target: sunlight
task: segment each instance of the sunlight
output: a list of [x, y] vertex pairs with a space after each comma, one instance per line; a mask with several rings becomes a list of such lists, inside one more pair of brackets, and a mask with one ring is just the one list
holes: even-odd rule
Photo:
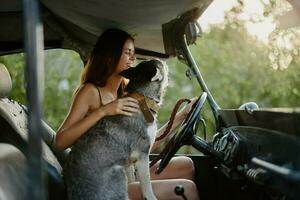
[[[284, 0], [276, 2], [276, 8], [271, 6], [270, 0], [242, 0], [243, 5], [242, 10], [237, 10], [235, 17], [242, 21], [248, 33], [259, 41], [266, 45], [269, 49], [268, 56], [272, 68], [282, 70], [287, 69], [293, 61], [300, 63], [300, 28], [296, 26], [300, 26], [299, 13], [293, 13], [293, 8], [289, 2]], [[230, 0], [226, 1], [222, 0], [215, 0], [208, 8], [199, 19], [199, 22], [204, 32], [208, 32], [212, 26], [222, 26], [225, 18], [225, 13], [229, 11], [236, 6], [240, 7], [238, 0]], [[268, 14], [269, 11], [273, 14]]]
[[265, 17], [264, 14], [264, 7], [260, 0], [255, 0], [257, 1], [249, 0], [244, 0], [245, 5], [244, 10], [240, 17], [243, 20], [247, 21], [246, 24], [246, 28], [249, 33], [250, 34], [256, 37], [257, 39], [266, 43], [268, 43], [268, 38], [271, 32], [275, 29], [276, 25], [273, 18], [271, 17]]
[[226, 3], [222, 0], [214, 0], [211, 4], [205, 11], [199, 19], [199, 24], [200, 24], [202, 29], [204, 32], [209, 30], [211, 25], [219, 24], [223, 22], [224, 20], [224, 16], [226, 11], [230, 10], [236, 3], [236, 0], [227, 0]]
[[254, 22], [256, 23], [250, 22], [246, 22], [246, 28], [249, 33], [250, 34], [254, 36], [259, 40], [265, 42], [263, 43], [268, 43], [268, 38], [271, 32], [275, 29], [276, 25], [272, 19], [265, 18], [267, 19], [261, 22]]
[[[258, 0], [244, 0], [244, 12], [240, 14], [239, 18], [246, 21], [246, 28], [250, 35], [254, 36], [259, 40], [267, 43], [269, 34], [275, 29], [276, 25], [273, 18], [267, 17], [264, 16], [264, 8], [262, 3]], [[209, 30], [211, 25], [221, 24], [224, 20], [224, 13], [230, 10], [233, 6], [237, 4], [237, 0], [230, 0], [226, 1], [220, 0], [215, 0], [204, 13], [199, 19], [199, 22], [204, 32]]]

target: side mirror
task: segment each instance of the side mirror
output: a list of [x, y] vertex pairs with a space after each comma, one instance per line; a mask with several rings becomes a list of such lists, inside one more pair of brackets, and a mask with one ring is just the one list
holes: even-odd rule
[[197, 38], [202, 36], [202, 29], [200, 25], [197, 21], [193, 21], [195, 22], [189, 22], [186, 27], [185, 29], [185, 33], [188, 45], [193, 44], [196, 42]]
[[259, 106], [254, 102], [249, 102], [242, 104], [239, 108], [239, 110], [245, 110], [250, 113], [251, 113], [255, 110], [258, 110], [259, 108]]

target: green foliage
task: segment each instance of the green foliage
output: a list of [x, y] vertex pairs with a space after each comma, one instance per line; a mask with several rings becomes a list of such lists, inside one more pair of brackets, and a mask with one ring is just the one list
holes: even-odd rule
[[[44, 119], [55, 131], [61, 123], [68, 112], [69, 106], [70, 108], [71, 99], [74, 89], [79, 85], [79, 78], [83, 65], [78, 54], [72, 51], [64, 50], [49, 50], [45, 52], [45, 83], [43, 105], [43, 111]], [[6, 66], [13, 80], [13, 89], [10, 98], [15, 100], [25, 105], [26, 105], [26, 100], [24, 82], [24, 54], [16, 54], [14, 55], [4, 56], [0, 57], [0, 62]]]
[[45, 96], [43, 106], [44, 104], [44, 110], [45, 122], [46, 120], [55, 131], [63, 121], [68, 112], [71, 103], [73, 92], [79, 84], [79, 79], [81, 71], [83, 64], [78, 54], [72, 51], [62, 50], [52, 50], [46, 51], [45, 60]]
[[299, 64], [293, 62], [286, 70], [276, 70], [271, 67], [268, 58], [268, 47], [250, 37], [246, 37], [246, 30], [238, 30], [227, 26], [221, 31], [217, 28], [213, 28], [210, 33], [206, 34], [198, 42], [198, 46], [192, 49], [198, 63], [205, 79], [214, 97], [221, 107], [230, 108], [236, 108], [243, 103], [249, 101], [256, 101], [262, 107], [278, 107], [282, 106], [289, 107], [294, 107], [299, 106], [299, 94], [297, 94], [299, 83]]
[[10, 73], [12, 80], [12, 86], [13, 84], [11, 95], [10, 97], [23, 104], [25, 104], [26, 100], [25, 92], [24, 75], [24, 54], [18, 54], [14, 55], [2, 56], [0, 58], [0, 63], [3, 63], [7, 68]]

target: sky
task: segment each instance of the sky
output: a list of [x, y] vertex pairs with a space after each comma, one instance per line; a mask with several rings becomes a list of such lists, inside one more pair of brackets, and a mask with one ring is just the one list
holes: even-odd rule
[[[203, 30], [208, 32], [210, 25], [223, 23], [224, 17], [224, 13], [232, 8], [236, 3], [237, 5], [237, 0], [214, 0], [212, 3], [204, 13], [199, 19], [199, 22]], [[246, 22], [246, 28], [250, 34], [256, 36], [260, 40], [267, 43], [268, 41], [268, 36], [274, 29], [276, 25], [273, 19], [264, 17], [263, 22], [259, 23]], [[259, 0], [244, 0], [244, 6], [245, 4], [244, 12], [241, 16], [241, 18], [246, 20], [252, 17], [259, 17], [263, 16], [263, 6]]]

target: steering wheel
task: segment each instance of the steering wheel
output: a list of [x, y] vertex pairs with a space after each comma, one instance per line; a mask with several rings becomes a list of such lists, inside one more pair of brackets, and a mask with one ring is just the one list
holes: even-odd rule
[[197, 126], [196, 122], [197, 123], [199, 115], [207, 97], [207, 93], [203, 92], [196, 102], [194, 103], [193, 107], [185, 120], [179, 129], [179, 131], [174, 135], [158, 157], [160, 157], [161, 161], [158, 168], [157, 167], [156, 173], [158, 174], [163, 171], [171, 159], [179, 149], [182, 146], [191, 139], [194, 134], [195, 136], [195, 129]]

